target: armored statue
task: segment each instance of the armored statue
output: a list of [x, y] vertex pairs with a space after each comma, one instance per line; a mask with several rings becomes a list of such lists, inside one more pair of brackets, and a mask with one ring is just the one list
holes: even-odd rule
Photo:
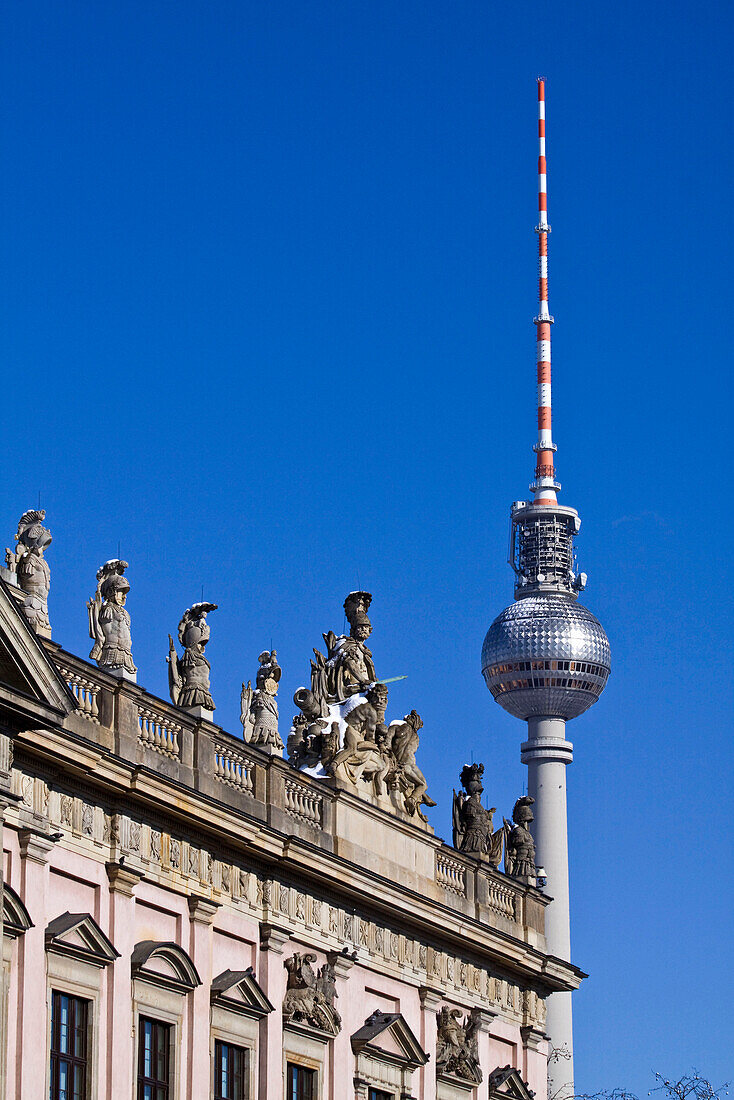
[[311, 691], [321, 707], [322, 716], [326, 716], [328, 703], [343, 702], [355, 694], [365, 692], [369, 686], [377, 680], [372, 654], [365, 644], [372, 629], [367, 613], [372, 597], [369, 592], [351, 592], [344, 601], [344, 610], [350, 625], [350, 635], [337, 636], [331, 631], [322, 635], [328, 651], [326, 656], [314, 649], [315, 660], [311, 663], [312, 675]]
[[403, 806], [406, 813], [411, 816], [416, 814], [424, 821], [428, 821], [420, 808], [423, 804], [430, 807], [437, 805], [427, 794], [427, 780], [417, 764], [415, 754], [419, 744], [418, 730], [424, 726], [418, 713], [413, 709], [402, 721], [392, 722], [388, 728], [381, 747], [390, 764], [387, 778], [388, 786], [402, 795]]
[[384, 777], [390, 769], [391, 761], [383, 746], [386, 741], [388, 730], [384, 723], [384, 718], [387, 701], [387, 687], [379, 682], [368, 690], [366, 700], [353, 707], [345, 716], [344, 746], [335, 754], [331, 764], [331, 774], [356, 786], [360, 779], [372, 782], [374, 795], [379, 796], [385, 793]]
[[253, 693], [250, 682], [242, 685], [241, 700], [241, 720], [243, 727], [243, 737], [246, 742], [275, 750], [282, 754], [283, 744], [278, 731], [278, 709], [276, 696], [282, 671], [278, 664], [276, 650], [262, 652], [258, 658], [259, 666], [256, 678], [256, 688]]
[[535, 862], [535, 848], [534, 841], [528, 826], [533, 820], [533, 813], [531, 807], [535, 800], [529, 796], [523, 796], [516, 801], [512, 816], [514, 824], [504, 819], [506, 834], [505, 871], [509, 876], [517, 878], [535, 878], [537, 873]]
[[436, 1068], [439, 1075], [448, 1074], [479, 1084], [482, 1080], [482, 1073], [479, 1062], [478, 1045], [478, 1036], [481, 1025], [481, 1010], [474, 1007], [462, 1022], [460, 1010], [443, 1006], [437, 1014]]
[[317, 975], [314, 971], [312, 965], [316, 960], [316, 955], [309, 953], [297, 953], [285, 961], [284, 965], [288, 972], [287, 985], [283, 1003], [283, 1016], [284, 1020], [307, 1025], [334, 1035], [338, 1034], [341, 1028], [341, 1019], [334, 1003], [337, 996], [334, 965], [328, 961], [320, 968]]
[[212, 712], [215, 707], [210, 691], [210, 664], [204, 652], [210, 636], [210, 628], [206, 620], [207, 614], [218, 607], [214, 603], [200, 602], [185, 611], [178, 627], [178, 636], [184, 650], [183, 656], [179, 658], [171, 635], [169, 635], [169, 655], [167, 659], [169, 668], [169, 685], [172, 702], [184, 708], [201, 707]]
[[496, 806], [488, 810], [482, 806], [481, 797], [483, 790], [482, 778], [485, 765], [472, 763], [463, 767], [460, 778], [464, 790], [453, 794], [453, 843], [455, 848], [470, 855], [478, 857], [486, 856], [491, 865], [497, 868], [501, 860], [504, 835], [503, 827], [493, 833], [493, 816]]
[[137, 671], [133, 661], [129, 613], [124, 605], [131, 585], [123, 575], [129, 563], [114, 558], [102, 565], [96, 574], [97, 586], [95, 596], [87, 602], [89, 622], [89, 633], [94, 643], [89, 658], [95, 660], [99, 667], [115, 672], [126, 672], [132, 675]]
[[50, 532], [43, 524], [45, 510], [29, 510], [24, 513], [18, 523], [15, 552], [6, 548], [6, 567], [16, 573], [18, 586], [26, 594], [22, 607], [23, 614], [30, 626], [37, 633], [50, 638], [50, 626], [47, 601], [50, 587], [50, 570], [44, 556], [45, 548], [53, 541]]

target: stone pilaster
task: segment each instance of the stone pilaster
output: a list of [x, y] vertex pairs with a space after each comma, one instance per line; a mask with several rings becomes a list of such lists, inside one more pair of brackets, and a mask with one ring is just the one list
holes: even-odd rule
[[188, 902], [190, 917], [188, 950], [203, 983], [188, 995], [187, 1004], [189, 1019], [189, 1048], [188, 1059], [189, 1095], [193, 1097], [207, 1097], [210, 1090], [210, 1053], [209, 1049], [210, 1013], [210, 992], [212, 976], [212, 925], [220, 904], [204, 897], [190, 895]]
[[283, 1100], [283, 1083], [282, 1060], [283, 1038], [282, 1009], [287, 980], [287, 973], [283, 964], [284, 947], [293, 933], [290, 928], [263, 922], [260, 926], [260, 947], [257, 977], [259, 984], [275, 1008], [260, 1021], [259, 1062], [259, 1096], [266, 1097], [270, 1100]]
[[419, 1095], [426, 1097], [435, 1097], [437, 1093], [436, 1066], [437, 1028], [436, 1014], [445, 999], [439, 991], [427, 986], [420, 986], [419, 991], [421, 1010], [420, 1043], [424, 1051], [428, 1056], [428, 1063], [419, 1069], [420, 1079]]
[[135, 941], [135, 906], [134, 891], [143, 874], [119, 861], [105, 864], [109, 885], [109, 936], [120, 956], [115, 965], [109, 968], [107, 984], [107, 1007], [111, 1047], [107, 1065], [107, 1078], [105, 1084], [105, 1100], [115, 1100], [119, 1096], [131, 1096], [133, 1092], [133, 1073], [134, 1057], [132, 1001], [130, 993], [130, 959]]
[[39, 1058], [39, 1051], [45, 1051], [47, 1042], [45, 930], [48, 923], [47, 898], [49, 872], [48, 858], [56, 839], [30, 829], [22, 829], [19, 833], [21, 872], [21, 885], [20, 894], [34, 924], [19, 941], [19, 1004], [18, 1095], [33, 1100], [43, 1097], [45, 1092], [46, 1058]]

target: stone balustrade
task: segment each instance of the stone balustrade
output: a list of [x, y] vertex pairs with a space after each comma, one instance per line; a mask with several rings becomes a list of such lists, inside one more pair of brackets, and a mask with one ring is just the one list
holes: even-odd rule
[[99, 708], [98, 701], [99, 685], [89, 678], [67, 667], [59, 666], [59, 671], [66, 681], [77, 702], [78, 709], [77, 713], [88, 719], [91, 723], [99, 724]]
[[295, 780], [286, 779], [284, 784], [285, 802], [284, 808], [286, 813], [317, 828], [321, 828], [323, 823], [323, 797], [312, 789]]
[[466, 869], [463, 863], [439, 850], [436, 854], [436, 881], [444, 889], [461, 897], [466, 897]]
[[511, 921], [515, 921], [517, 917], [517, 892], [514, 888], [495, 882], [490, 882], [488, 890], [488, 907], [499, 915]]
[[139, 740], [144, 746], [172, 759], [180, 759], [180, 741], [183, 731], [181, 725], [171, 719], [163, 713], [142, 705], [138, 707]]
[[253, 777], [254, 763], [243, 754], [230, 746], [218, 741], [213, 741], [214, 759], [214, 776], [215, 780], [243, 791], [248, 794], [252, 794], [254, 789]]

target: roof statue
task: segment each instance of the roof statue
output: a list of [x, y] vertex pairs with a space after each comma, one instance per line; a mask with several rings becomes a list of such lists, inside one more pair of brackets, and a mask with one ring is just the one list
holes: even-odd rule
[[437, 1029], [436, 1068], [438, 1075], [452, 1075], [477, 1084], [481, 1083], [483, 1074], [479, 1063], [478, 1036], [481, 1025], [481, 1009], [473, 1008], [462, 1021], [460, 1009], [452, 1009], [444, 1005], [437, 1013]]
[[501, 860], [504, 838], [504, 827], [493, 831], [493, 816], [496, 806], [488, 810], [480, 803], [483, 790], [482, 778], [485, 766], [479, 762], [464, 766], [460, 775], [460, 779], [464, 790], [453, 794], [453, 846], [470, 855], [487, 858], [491, 865], [497, 868]]
[[18, 586], [26, 594], [21, 608], [25, 618], [35, 632], [50, 638], [51, 630], [48, 614], [48, 597], [50, 586], [50, 570], [44, 556], [45, 549], [52, 541], [51, 533], [43, 524], [45, 510], [28, 510], [20, 518], [15, 536], [16, 544], [15, 552], [6, 547], [6, 566], [10, 572], [15, 572]]
[[506, 832], [505, 872], [513, 878], [535, 880], [537, 872], [535, 862], [535, 844], [528, 826], [535, 819], [531, 808], [535, 800], [530, 796], [523, 796], [516, 801], [512, 816], [513, 824], [505, 819], [504, 823]]
[[102, 565], [96, 574], [97, 588], [94, 597], [87, 601], [90, 636], [94, 642], [89, 658], [95, 660], [99, 666], [115, 674], [133, 678], [137, 670], [133, 661], [130, 625], [130, 616], [125, 604], [130, 585], [124, 574], [129, 565], [126, 561], [114, 559]]
[[296, 767], [322, 778], [331, 777], [388, 808], [427, 822], [421, 807], [436, 805], [426, 792], [427, 782], [415, 759], [422, 721], [415, 709], [400, 720], [387, 723], [385, 716], [388, 699], [388, 687], [377, 679], [372, 653], [364, 644], [372, 629], [367, 613], [372, 600], [371, 593], [357, 591], [349, 594], [344, 601], [344, 610], [350, 625], [350, 634], [337, 637], [331, 630], [323, 635], [328, 651], [326, 656], [314, 649], [315, 660], [311, 662], [311, 688], [298, 688], [293, 700], [302, 712], [294, 718], [288, 741], [289, 760]]
[[254, 691], [249, 680], [246, 686], [242, 683], [241, 700], [241, 720], [243, 728], [243, 738], [247, 742], [282, 756], [284, 746], [278, 730], [278, 708], [276, 698], [282, 671], [278, 663], [276, 650], [262, 652], [258, 658], [259, 666], [256, 676], [256, 687]]
[[210, 634], [210, 628], [206, 620], [207, 614], [217, 608], [216, 604], [200, 602], [185, 611], [178, 627], [178, 638], [184, 649], [183, 657], [179, 657], [172, 638], [169, 633], [169, 655], [167, 659], [169, 670], [169, 687], [172, 701], [183, 708], [210, 713], [216, 708], [210, 693], [210, 664], [204, 653]]

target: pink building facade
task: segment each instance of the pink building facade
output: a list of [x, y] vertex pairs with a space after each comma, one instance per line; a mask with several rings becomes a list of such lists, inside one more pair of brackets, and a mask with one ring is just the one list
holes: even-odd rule
[[[66, 652], [30, 626], [11, 583], [0, 584], [0, 793], [3, 811], [3, 960], [0, 1008], [0, 1096], [8, 1100], [254, 1100], [477, 1100], [490, 1097], [546, 1098], [545, 998], [554, 991], [575, 989], [583, 974], [545, 951], [543, 892], [443, 843], [422, 819], [387, 810], [348, 785], [301, 772], [278, 755], [224, 732], [208, 717], [155, 698], [133, 683]], [[438, 1043], [456, 1047], [454, 1060], [437, 1062]]]

